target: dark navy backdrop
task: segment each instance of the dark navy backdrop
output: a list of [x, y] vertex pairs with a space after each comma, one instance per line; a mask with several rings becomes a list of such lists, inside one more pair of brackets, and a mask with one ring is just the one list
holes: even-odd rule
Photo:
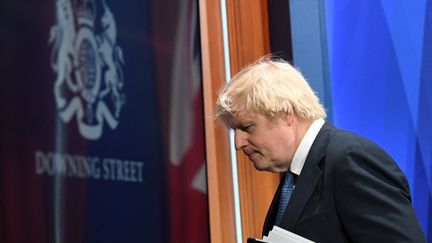
[[[168, 134], [171, 88], [174, 75], [170, 74], [174, 69], [173, 59], [177, 24], [182, 7], [186, 9], [187, 24], [186, 46], [179, 46], [189, 54], [178, 59], [186, 69], [193, 64], [200, 68], [197, 52], [197, 7], [194, 1], [187, 1], [181, 4], [174, 1], [169, 8], [166, 1], [105, 1], [114, 16], [117, 32], [116, 44], [122, 49], [124, 63], [121, 67], [124, 75], [124, 84], [121, 90], [126, 99], [118, 118], [118, 126], [112, 130], [104, 120], [102, 135], [96, 140], [85, 139], [80, 133], [75, 115], [68, 123], [61, 119], [55, 102], [54, 87], [57, 75], [51, 67], [52, 44], [49, 44], [51, 27], [56, 23], [55, 1], [43, 2], [22, 0], [18, 1], [4, 1], [0, 3], [0, 75], [1, 79], [0, 106], [0, 242], [188, 242], [195, 239], [194, 226], [198, 231], [199, 239], [194, 241], [208, 241], [208, 227], [206, 185], [200, 187], [201, 191], [193, 190], [190, 185], [173, 189], [169, 182], [169, 170], [175, 169], [176, 178], [182, 179], [182, 171], [192, 171], [186, 167], [179, 170], [171, 165], [167, 150], [172, 139]], [[140, 170], [142, 180], [136, 181], [106, 180], [102, 178], [71, 176], [44, 173], [37, 174], [37, 152], [45, 154], [75, 155], [99, 158], [101, 167], [104, 159], [109, 158], [118, 160], [124, 168], [130, 160], [142, 163]], [[202, 123], [202, 101], [200, 85], [190, 106], [195, 109], [191, 119], [195, 121], [194, 145], [186, 151], [194, 156], [189, 159], [195, 161], [191, 175], [181, 180], [191, 184], [196, 174], [203, 172], [204, 153]], [[188, 204], [188, 210], [195, 208], [196, 215], [189, 214], [186, 208], [177, 207], [174, 211], [170, 206]], [[177, 230], [172, 230], [177, 225], [169, 222], [174, 217], [185, 223]], [[188, 203], [177, 202], [175, 197], [169, 195], [174, 191]], [[187, 235], [181, 238], [169, 232], [185, 232], [188, 226]], [[97, 10], [101, 12], [103, 1], [97, 1]], [[187, 215], [195, 225], [187, 226]], [[171, 181], [171, 185], [180, 186], [181, 182]], [[176, 210], [184, 213], [172, 217]], [[78, 4], [86, 1], [71, 1]], [[100, 12], [95, 21], [100, 21]]]

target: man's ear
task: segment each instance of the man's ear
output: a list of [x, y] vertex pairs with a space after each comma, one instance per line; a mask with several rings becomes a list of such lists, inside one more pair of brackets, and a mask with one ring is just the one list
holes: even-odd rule
[[285, 121], [286, 120], [288, 126], [292, 126], [294, 122], [295, 118], [295, 115], [293, 111], [289, 111], [286, 115]]

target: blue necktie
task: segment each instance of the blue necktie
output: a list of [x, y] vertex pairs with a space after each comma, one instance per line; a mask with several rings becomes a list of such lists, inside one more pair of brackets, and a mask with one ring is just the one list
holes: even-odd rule
[[279, 225], [284, 214], [287, 205], [294, 189], [294, 176], [292, 172], [288, 171], [285, 176], [284, 184], [283, 185], [280, 199], [278, 212], [277, 212], [275, 224]]

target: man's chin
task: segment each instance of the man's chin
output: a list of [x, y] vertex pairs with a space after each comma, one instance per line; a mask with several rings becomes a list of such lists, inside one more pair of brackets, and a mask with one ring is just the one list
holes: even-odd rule
[[277, 173], [284, 172], [282, 171], [281, 171], [274, 167], [267, 164], [261, 164], [253, 162], [254, 166], [256, 170], [266, 172]]
[[254, 162], [255, 161], [252, 161], [254, 166], [256, 170], [261, 171], [269, 171], [269, 167], [266, 165]]

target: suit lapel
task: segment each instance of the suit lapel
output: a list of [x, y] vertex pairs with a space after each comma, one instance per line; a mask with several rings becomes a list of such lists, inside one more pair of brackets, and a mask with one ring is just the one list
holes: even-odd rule
[[328, 142], [334, 129], [332, 126], [326, 123], [318, 134], [307, 156], [304, 166], [296, 182], [295, 189], [287, 206], [286, 210], [281, 222], [281, 226], [286, 229], [291, 230], [298, 220], [306, 204], [313, 193], [321, 177], [322, 171], [318, 166], [324, 157]]

